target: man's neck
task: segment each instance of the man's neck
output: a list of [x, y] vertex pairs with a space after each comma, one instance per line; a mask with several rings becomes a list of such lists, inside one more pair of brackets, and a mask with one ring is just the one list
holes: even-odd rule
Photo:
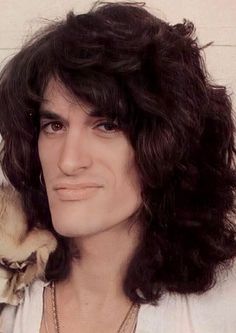
[[129, 231], [121, 226], [119, 226], [92, 236], [80, 238], [74, 240], [80, 251], [80, 259], [72, 262], [72, 269], [69, 278], [63, 284], [69, 294], [79, 306], [92, 304], [101, 308], [105, 306], [115, 299], [119, 301], [127, 299], [123, 291], [123, 282], [127, 269], [129, 263], [139, 242], [140, 228], [139, 224], [134, 224]]

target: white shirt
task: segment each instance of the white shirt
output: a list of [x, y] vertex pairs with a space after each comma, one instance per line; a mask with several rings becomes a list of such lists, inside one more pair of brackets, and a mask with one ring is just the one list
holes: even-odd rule
[[[236, 333], [236, 264], [231, 271], [222, 273], [218, 279], [217, 283], [213, 288], [202, 294], [198, 295], [196, 294], [182, 295], [175, 293], [166, 293], [160, 300], [158, 306], [146, 305], [141, 305], [139, 312], [136, 333]], [[21, 304], [17, 306], [9, 305], [5, 306], [1, 314], [0, 333], [39, 333], [43, 310], [43, 293], [44, 287], [49, 284], [40, 280], [36, 280], [31, 286], [25, 288], [25, 296]]]

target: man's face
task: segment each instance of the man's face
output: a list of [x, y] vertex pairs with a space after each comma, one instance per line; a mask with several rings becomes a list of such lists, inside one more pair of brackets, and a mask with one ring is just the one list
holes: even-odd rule
[[83, 103], [78, 103], [61, 84], [52, 79], [46, 88], [44, 96], [46, 100], [40, 107], [40, 131], [38, 143], [39, 154], [49, 202], [53, 225], [56, 231], [63, 236], [72, 237], [86, 236], [96, 234], [109, 229], [127, 225], [127, 219], [139, 206], [141, 202], [140, 187], [134, 161], [134, 152], [130, 144], [122, 131], [116, 128], [115, 124], [103, 117], [93, 117], [85, 113], [92, 107]]

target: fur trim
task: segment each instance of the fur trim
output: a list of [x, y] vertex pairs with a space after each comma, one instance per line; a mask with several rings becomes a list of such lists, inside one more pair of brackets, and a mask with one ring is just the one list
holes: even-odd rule
[[35, 228], [30, 231], [27, 230], [27, 219], [22, 207], [19, 193], [14, 190], [10, 185], [2, 185], [0, 189], [0, 303], [5, 303], [13, 305], [17, 305], [22, 302], [24, 295], [24, 290], [26, 286], [30, 284], [36, 279], [44, 279], [44, 273], [50, 253], [56, 249], [57, 243], [56, 239], [50, 231], [42, 229]]

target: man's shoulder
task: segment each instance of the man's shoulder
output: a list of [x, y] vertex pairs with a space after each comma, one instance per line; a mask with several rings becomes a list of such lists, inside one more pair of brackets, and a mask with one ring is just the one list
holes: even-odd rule
[[141, 306], [139, 316], [139, 324], [140, 332], [173, 332], [177, 333], [186, 332], [190, 333], [195, 332], [220, 333], [224, 332], [227, 326], [229, 333], [236, 332], [236, 260], [229, 269], [224, 269], [219, 267], [217, 274], [216, 282], [213, 287], [206, 291], [201, 293], [184, 294], [165, 292], [156, 305], [145, 304]]
[[[36, 295], [41, 295], [43, 293], [44, 287], [46, 287], [51, 282], [47, 282], [40, 279], [36, 279], [29, 285], [25, 287], [25, 296], [32, 297], [34, 297]], [[24, 301], [26, 298], [27, 297], [24, 297]]]
[[39, 310], [42, 306], [43, 298], [43, 293], [44, 287], [50, 283], [39, 279], [33, 281], [30, 285], [24, 287], [24, 295], [20, 301], [18, 305], [4, 304], [0, 304], [2, 310], [0, 314], [0, 332], [9, 333], [14, 332], [14, 328], [17, 322], [21, 323], [24, 326], [26, 319], [31, 317], [30, 312], [38, 313], [34, 311], [37, 309]]

